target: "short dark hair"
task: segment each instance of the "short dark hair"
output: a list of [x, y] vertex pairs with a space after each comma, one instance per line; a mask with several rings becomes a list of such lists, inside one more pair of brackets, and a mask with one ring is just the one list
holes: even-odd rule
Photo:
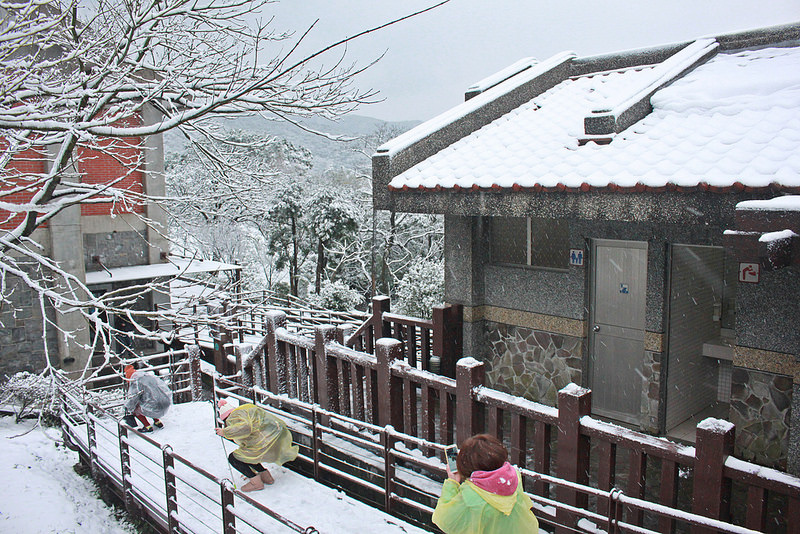
[[464, 441], [459, 451], [456, 462], [458, 471], [463, 478], [469, 478], [474, 471], [492, 471], [501, 467], [508, 460], [508, 451], [500, 441], [495, 437], [489, 434], [480, 434], [471, 437]]

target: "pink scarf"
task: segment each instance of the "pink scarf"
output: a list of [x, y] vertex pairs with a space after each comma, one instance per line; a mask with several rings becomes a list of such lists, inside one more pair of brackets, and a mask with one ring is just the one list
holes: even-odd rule
[[478, 487], [491, 493], [502, 496], [510, 496], [516, 491], [518, 484], [518, 479], [516, 471], [509, 462], [505, 462], [500, 468], [492, 471], [474, 471], [469, 480]]

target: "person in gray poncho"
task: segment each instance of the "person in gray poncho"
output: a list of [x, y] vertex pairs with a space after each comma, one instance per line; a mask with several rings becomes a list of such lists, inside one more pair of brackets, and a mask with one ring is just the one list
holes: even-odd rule
[[[134, 417], [142, 423], [141, 432], [152, 432], [154, 424], [156, 428], [163, 428], [163, 423], [160, 419], [168, 410], [172, 403], [171, 394], [168, 385], [153, 374], [135, 370], [131, 364], [125, 367], [125, 378], [130, 382], [126, 401], [124, 406], [126, 415], [123, 420], [128, 426], [135, 427], [136, 423]], [[147, 417], [153, 417], [153, 426], [149, 423]]]

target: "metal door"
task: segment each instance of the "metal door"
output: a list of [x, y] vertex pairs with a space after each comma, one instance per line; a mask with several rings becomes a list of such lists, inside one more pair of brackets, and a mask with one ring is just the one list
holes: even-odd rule
[[592, 245], [592, 276], [589, 343], [590, 351], [590, 372], [593, 410], [596, 414], [631, 423], [639, 423], [644, 389], [643, 376], [646, 292], [647, 284], [647, 242], [595, 240]]

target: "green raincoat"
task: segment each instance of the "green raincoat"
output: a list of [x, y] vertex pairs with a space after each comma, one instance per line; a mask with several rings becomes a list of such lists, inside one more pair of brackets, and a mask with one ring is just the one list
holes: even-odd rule
[[437, 504], [432, 517], [433, 522], [447, 534], [521, 534], [538, 533], [538, 521], [531, 511], [532, 501], [523, 491], [521, 479], [518, 474], [519, 482], [516, 492], [509, 496], [501, 496], [481, 489], [468, 480], [460, 484], [449, 478], [444, 481], [441, 496]]
[[263, 409], [252, 404], [243, 404], [232, 411], [226, 419], [223, 436], [235, 442], [239, 447], [232, 453], [237, 459], [246, 463], [255, 464], [265, 462], [280, 465], [295, 459], [298, 454], [298, 446], [292, 444], [292, 436], [284, 421]]

